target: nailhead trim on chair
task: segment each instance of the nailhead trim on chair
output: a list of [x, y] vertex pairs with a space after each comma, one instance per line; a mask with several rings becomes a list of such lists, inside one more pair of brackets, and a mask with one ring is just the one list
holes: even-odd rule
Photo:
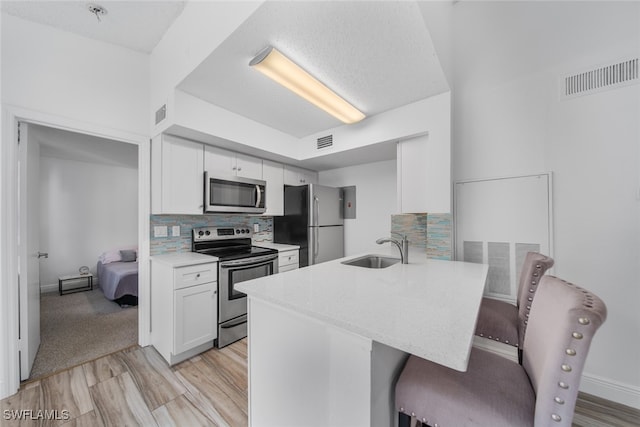
[[[575, 318], [576, 327], [571, 333], [571, 342], [563, 349], [557, 349], [557, 351], [562, 351], [564, 356], [562, 361], [561, 361], [557, 384], [557, 392], [553, 396], [553, 409], [546, 414], [542, 413], [543, 417], [550, 417], [553, 422], [560, 423], [563, 421], [563, 417], [568, 421], [573, 415], [568, 413], [568, 411], [574, 403], [572, 396], [566, 396], [568, 390], [579, 382], [576, 371], [581, 371], [580, 361], [576, 361], [575, 356], [583, 349], [584, 345], [580, 347], [580, 340], [584, 339], [584, 334], [580, 330], [588, 330], [593, 319], [597, 324], [601, 321], [596, 313], [596, 317], [591, 319], [585, 315]], [[584, 295], [583, 306], [592, 311], [595, 301], [592, 294], [580, 287], [561, 279], [566, 284], [580, 290]], [[429, 421], [425, 418], [422, 418], [422, 423], [429, 426]], [[402, 406], [399, 411], [406, 414], [405, 410]], [[441, 425], [435, 422], [432, 427], [438, 427]], [[411, 416], [416, 418], [416, 414], [412, 412]], [[527, 310], [530, 310], [530, 306], [527, 306]], [[493, 339], [491, 335], [487, 337]]]
[[[583, 304], [584, 307], [592, 309], [594, 300], [592, 295], [587, 290], [561, 279], [561, 280], [568, 285], [581, 290], [585, 298]], [[575, 374], [571, 374], [572, 368], [569, 363], [562, 363], [561, 368], [563, 374], [572, 376], [569, 379], [574, 380]], [[589, 325], [591, 321], [588, 317], [579, 317], [577, 320], [578, 325], [585, 326]], [[573, 348], [565, 348], [565, 355], [570, 358], [571, 358], [577, 355], [577, 351]], [[578, 341], [584, 337], [582, 333], [578, 331], [573, 331], [571, 334], [572, 339]], [[557, 384], [559, 389], [566, 390], [570, 389], [570, 385], [566, 382], [561, 380]], [[554, 403], [558, 405], [565, 405], [565, 400], [560, 395], [554, 396]], [[556, 413], [552, 413], [550, 416], [553, 421], [558, 422], [562, 421], [562, 417]]]
[[[529, 290], [530, 293], [535, 293], [537, 284], [538, 284], [539, 280], [533, 279], [531, 282], [531, 287]], [[534, 272], [532, 276], [536, 278], [540, 277], [540, 270], [542, 269], [542, 265], [538, 263], [538, 264], [535, 265], [536, 272]], [[526, 306], [526, 310], [525, 317], [528, 318], [530, 312], [531, 306], [530, 304]], [[526, 333], [526, 327], [529, 321], [525, 320], [524, 319], [524, 324], [523, 333]], [[533, 299], [533, 297], [528, 297], [528, 301], [531, 303]]]

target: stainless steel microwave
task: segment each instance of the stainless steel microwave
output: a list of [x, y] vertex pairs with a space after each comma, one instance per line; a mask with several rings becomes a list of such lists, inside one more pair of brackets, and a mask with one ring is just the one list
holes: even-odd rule
[[265, 213], [266, 189], [266, 182], [262, 180], [258, 180], [240, 177], [224, 176], [226, 177], [216, 176], [205, 171], [204, 178], [204, 209], [205, 213]]

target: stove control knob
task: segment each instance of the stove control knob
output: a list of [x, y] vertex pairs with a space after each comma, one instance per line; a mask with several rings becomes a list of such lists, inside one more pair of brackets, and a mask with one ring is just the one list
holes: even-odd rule
[[205, 233], [208, 237], [211, 233], [209, 230], [206, 230]]
[[198, 235], [201, 236], [205, 233], [202, 231], [198, 231]]
[[245, 229], [246, 233], [250, 233], [250, 230], [249, 229]]
[[240, 232], [242, 234], [246, 233], [245, 232], [245, 229], [241, 229]]
[[240, 230], [238, 229], [236, 229], [235, 232], [236, 234], [240, 234]]

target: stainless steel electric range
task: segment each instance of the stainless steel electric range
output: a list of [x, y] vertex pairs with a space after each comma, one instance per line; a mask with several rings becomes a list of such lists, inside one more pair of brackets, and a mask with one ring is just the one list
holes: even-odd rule
[[214, 345], [221, 348], [247, 336], [247, 306], [246, 295], [236, 290], [235, 285], [240, 282], [270, 275], [278, 272], [278, 250], [252, 246], [252, 233], [249, 228], [219, 227], [202, 227], [193, 229], [192, 236], [192, 251], [218, 257], [218, 337]]

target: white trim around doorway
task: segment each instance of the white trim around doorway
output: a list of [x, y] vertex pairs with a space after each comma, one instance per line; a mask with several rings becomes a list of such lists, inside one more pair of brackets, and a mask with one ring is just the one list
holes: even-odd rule
[[20, 385], [18, 351], [18, 330], [19, 306], [17, 281], [18, 275], [18, 192], [17, 167], [18, 161], [17, 122], [25, 122], [85, 134], [138, 145], [138, 236], [139, 276], [138, 337], [140, 345], [145, 346], [150, 343], [150, 269], [149, 265], [150, 165], [150, 140], [148, 136], [74, 120], [10, 105], [2, 105], [2, 142], [0, 146], [0, 400], [18, 391]]

